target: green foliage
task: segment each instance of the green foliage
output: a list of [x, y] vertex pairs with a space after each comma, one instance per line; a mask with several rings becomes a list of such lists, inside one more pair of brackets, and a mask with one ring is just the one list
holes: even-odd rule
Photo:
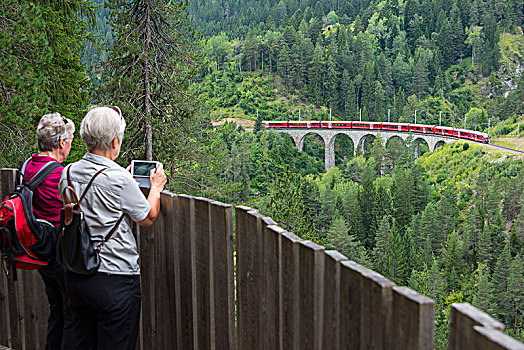
[[[58, 6], [54, 3], [6, 0], [0, 7], [0, 39], [2, 50], [0, 57], [0, 77], [2, 93], [0, 95], [0, 134], [3, 141], [0, 147], [0, 165], [7, 167], [16, 167], [33, 152], [37, 151], [36, 144], [36, 127], [41, 115], [52, 112], [58, 112], [78, 123], [87, 105], [87, 81], [83, 67], [80, 61], [80, 53], [88, 37], [86, 20], [93, 8], [90, 1], [72, 1], [66, 5]], [[78, 160], [78, 142], [75, 142], [69, 160]]]

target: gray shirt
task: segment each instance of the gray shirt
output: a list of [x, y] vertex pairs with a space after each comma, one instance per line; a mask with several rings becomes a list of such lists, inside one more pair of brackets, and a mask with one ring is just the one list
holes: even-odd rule
[[[133, 275], [141, 273], [138, 263], [139, 256], [136, 241], [132, 233], [129, 218], [136, 222], [145, 219], [150, 210], [150, 205], [129, 172], [114, 162], [107, 158], [90, 153], [86, 153], [82, 160], [70, 165], [70, 176], [73, 188], [80, 198], [89, 181], [96, 172], [104, 167], [108, 168], [97, 176], [81, 202], [80, 207], [84, 213], [86, 222], [90, 232], [94, 246], [98, 246], [109, 232], [115, 225], [123, 213], [127, 214], [110, 239], [100, 251], [101, 264], [98, 271], [110, 274]], [[60, 181], [60, 194], [67, 185], [67, 167], [63, 172]]]

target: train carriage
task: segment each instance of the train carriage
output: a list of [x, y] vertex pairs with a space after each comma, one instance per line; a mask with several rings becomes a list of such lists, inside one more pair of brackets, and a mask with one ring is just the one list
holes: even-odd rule
[[458, 137], [458, 130], [451, 127], [440, 126], [436, 126], [434, 130], [434, 133], [440, 135], [447, 136]]
[[263, 121], [263, 125], [267, 128], [287, 128], [288, 126], [288, 121]]
[[406, 123], [389, 123], [383, 122], [381, 128], [383, 130], [397, 131], [402, 132], [402, 131], [407, 132], [409, 131], [409, 128], [410, 124]]
[[430, 125], [416, 124], [409, 124], [409, 130], [415, 133], [433, 134], [435, 126]]
[[308, 128], [308, 122], [306, 121], [289, 121], [288, 124], [289, 124], [289, 128]]
[[351, 123], [351, 127], [354, 129], [360, 129], [375, 130], [380, 130], [383, 123], [379, 122], [359, 121], [354, 121]]
[[321, 128], [352, 128], [352, 122], [350, 121], [322, 121], [321, 124]]

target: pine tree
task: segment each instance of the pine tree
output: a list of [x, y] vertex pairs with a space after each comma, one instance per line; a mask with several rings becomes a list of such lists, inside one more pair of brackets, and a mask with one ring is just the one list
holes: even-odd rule
[[394, 220], [387, 242], [387, 249], [386, 247], [387, 260], [385, 272], [386, 277], [387, 277], [399, 284], [405, 284], [411, 272], [409, 264], [409, 252], [402, 234], [399, 231]]
[[412, 202], [412, 194], [411, 190], [413, 187], [413, 179], [409, 171], [399, 171], [394, 178], [394, 181], [391, 190], [393, 201], [393, 215], [400, 229], [405, 228], [411, 220], [413, 211]]
[[458, 276], [458, 272], [464, 271], [464, 266], [462, 258], [462, 248], [457, 236], [458, 235], [454, 232], [449, 235], [444, 247], [442, 254], [443, 258], [443, 262], [444, 274], [447, 279], [447, 292], [458, 291], [460, 286], [460, 281]]
[[375, 189], [374, 202], [373, 200], [374, 206], [372, 210], [373, 216], [371, 230], [375, 232], [378, 230], [378, 227], [381, 220], [392, 213], [392, 201], [391, 196], [388, 190], [384, 188], [384, 186], [379, 183]]
[[508, 320], [513, 319], [511, 324], [514, 324], [513, 336], [516, 332], [516, 328], [522, 329], [524, 324], [522, 317], [524, 309], [524, 296], [523, 292], [524, 284], [524, 261], [518, 253], [512, 260], [509, 270], [510, 271], [508, 279], [508, 290], [510, 306], [509, 311]]
[[522, 256], [522, 250], [524, 246], [524, 210], [521, 206], [520, 212], [515, 219], [512, 226], [510, 238], [510, 245], [512, 256], [513, 256], [517, 253]]
[[[153, 2], [149, 0], [139, 0], [132, 2], [120, 0], [111, 0], [109, 4], [112, 11], [111, 24], [115, 34], [115, 43], [109, 47], [109, 59], [104, 66], [104, 73], [107, 78], [106, 88], [100, 90], [99, 99], [121, 106], [126, 117], [129, 137], [122, 148], [131, 157], [152, 160], [154, 152], [156, 157], [163, 155], [169, 150], [169, 156], [171, 160], [174, 154], [191, 154], [194, 160], [199, 152], [190, 142], [180, 142], [181, 137], [187, 140], [189, 130], [198, 129], [197, 135], [202, 133], [203, 121], [197, 120], [198, 104], [195, 97], [188, 94], [189, 82], [199, 73], [202, 58], [200, 35], [191, 27], [187, 9], [189, 5], [188, 1], [171, 2], [164, 0]], [[191, 149], [179, 149], [186, 145]]]
[[474, 274], [476, 282], [475, 285], [475, 290], [472, 302], [472, 305], [483, 311], [487, 313], [493, 314], [494, 308], [495, 307], [494, 303], [496, 296], [492, 295], [493, 290], [493, 286], [490, 277], [490, 270], [487, 264], [479, 263], [478, 267], [475, 271]]
[[374, 231], [372, 230], [373, 224], [373, 212], [374, 202], [373, 202], [375, 190], [373, 185], [373, 181], [370, 174], [367, 172], [365, 172], [361, 187], [359, 191], [357, 196], [360, 207], [362, 218], [363, 232], [361, 236], [357, 236], [361, 241], [367, 249], [372, 249], [374, 241]]
[[375, 242], [373, 252], [373, 259], [374, 265], [377, 271], [383, 274], [386, 272], [388, 258], [387, 254], [388, 238], [391, 232], [391, 226], [392, 216], [386, 215], [379, 221], [377, 232], [375, 238]]
[[356, 237], [361, 244], [364, 244], [366, 241], [366, 233], [365, 228], [363, 222], [363, 217], [360, 204], [358, 200], [355, 200], [351, 214], [350, 212], [349, 230], [350, 234]]
[[353, 260], [359, 263], [364, 251], [364, 247], [359, 243], [353, 235], [348, 234], [348, 227], [344, 219], [340, 217], [335, 217], [332, 222], [328, 231], [326, 238], [330, 248], [336, 249], [336, 250], [345, 255], [348, 259]]
[[307, 227], [304, 221], [305, 206], [303, 201], [301, 188], [302, 184], [297, 174], [293, 173], [288, 166], [283, 174], [277, 178], [272, 185], [268, 196], [266, 205], [267, 215], [271, 217], [280, 225], [287, 230], [296, 234], [301, 237], [319, 242], [318, 237], [316, 237], [310, 232], [306, 231]]
[[511, 261], [509, 249], [509, 245], [507, 243], [498, 258], [494, 268], [492, 277], [493, 293], [496, 297], [496, 306], [494, 312], [497, 318], [507, 325], [514, 319], [514, 315], [511, 312], [511, 295], [508, 289], [509, 285], [510, 267]]

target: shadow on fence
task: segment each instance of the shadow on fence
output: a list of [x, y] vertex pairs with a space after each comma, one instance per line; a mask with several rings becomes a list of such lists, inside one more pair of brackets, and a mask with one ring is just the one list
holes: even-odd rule
[[[207, 199], [163, 192], [161, 197], [162, 213], [152, 228], [136, 228], [136, 235], [139, 246], [143, 297], [138, 349], [416, 349], [433, 349], [434, 305], [432, 300], [406, 287], [399, 286], [377, 273], [349, 260], [341, 254], [300, 238], [280, 228], [274, 221], [247, 207], [235, 207], [234, 222], [232, 206]], [[46, 321], [48, 313], [44, 286], [36, 271], [21, 271], [18, 282], [0, 273], [0, 343], [15, 349], [44, 349]], [[524, 349], [523, 344], [502, 333], [504, 325], [468, 304], [452, 304], [448, 349]], [[14, 169], [1, 169], [1, 193], [8, 193], [14, 178]]]

